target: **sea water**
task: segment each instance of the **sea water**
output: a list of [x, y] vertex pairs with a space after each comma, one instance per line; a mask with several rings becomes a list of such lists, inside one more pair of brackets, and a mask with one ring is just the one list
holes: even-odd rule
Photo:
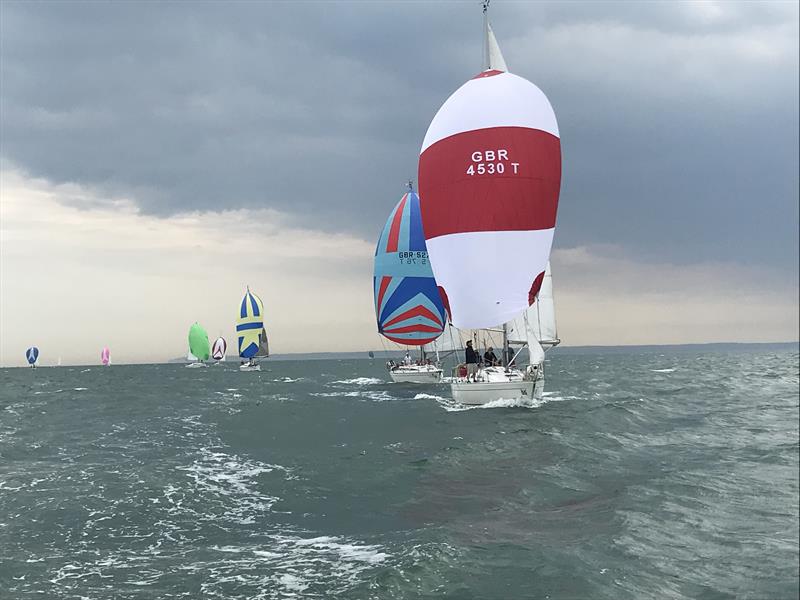
[[0, 370], [0, 598], [151, 599], [178, 598], [274, 599], [283, 598], [620, 599], [705, 598], [781, 599], [798, 597], [798, 353], [791, 349], [741, 351], [551, 352], [545, 394], [541, 402], [499, 401], [488, 407], [467, 409], [452, 402], [447, 386], [392, 385], [380, 360], [264, 361], [262, 372], [240, 373], [236, 363], [191, 371], [178, 364]]

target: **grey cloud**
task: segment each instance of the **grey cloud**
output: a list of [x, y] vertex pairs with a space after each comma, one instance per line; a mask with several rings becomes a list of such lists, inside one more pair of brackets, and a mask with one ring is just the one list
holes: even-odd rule
[[[409, 177], [415, 177], [418, 148], [430, 118], [444, 99], [480, 67], [480, 14], [478, 3], [113, 3], [15, 3], [1, 2], [2, 158], [32, 174], [58, 182], [75, 182], [134, 199], [143, 211], [160, 215], [229, 207], [272, 207], [286, 212], [308, 226], [348, 231], [373, 239]], [[550, 96], [559, 117], [565, 161], [557, 243], [564, 246], [605, 243], [621, 244], [638, 257], [691, 262], [699, 257], [796, 267], [798, 178], [797, 7], [792, 3], [707, 5], [703, 10], [693, 3], [494, 3], [492, 19], [512, 70], [535, 81]]]

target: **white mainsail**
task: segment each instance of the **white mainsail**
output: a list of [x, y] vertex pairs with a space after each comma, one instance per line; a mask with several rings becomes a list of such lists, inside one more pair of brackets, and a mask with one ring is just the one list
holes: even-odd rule
[[511, 321], [507, 325], [508, 343], [513, 344], [530, 344], [532, 339], [542, 346], [555, 346], [560, 342], [557, 332], [553, 292], [552, 276], [549, 262], [548, 262], [543, 281], [535, 302], [521, 315]]

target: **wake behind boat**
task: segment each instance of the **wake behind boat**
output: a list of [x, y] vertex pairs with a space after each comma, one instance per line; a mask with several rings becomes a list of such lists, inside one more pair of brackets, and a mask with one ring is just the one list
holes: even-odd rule
[[446, 321], [444, 305], [431, 270], [420, 217], [419, 198], [409, 181], [408, 191], [400, 200], [390, 215], [379, 238], [375, 254], [373, 286], [378, 330], [384, 338], [401, 345], [419, 347], [419, 355], [417, 359], [412, 358], [409, 349], [401, 361], [387, 361], [387, 367], [391, 379], [397, 383], [440, 383], [442, 379], [442, 370], [439, 365], [437, 353], [434, 361], [426, 347], [436, 340], [443, 332]]
[[[540, 343], [542, 331], [531, 324], [533, 307], [543, 297], [540, 293], [546, 278], [550, 284], [548, 263], [555, 226], [561, 174], [561, 153], [557, 122], [550, 103], [537, 86], [509, 72], [487, 17], [488, 2], [484, 3], [484, 70], [451, 95], [433, 118], [420, 150], [419, 175], [422, 223], [432, 267], [453, 325], [477, 342], [479, 331], [503, 334], [501, 358], [481, 368], [481, 356], [471, 353], [457, 370], [451, 389], [454, 400], [466, 404], [481, 404], [501, 399], [530, 398], [542, 395], [544, 351]], [[529, 364], [522, 370], [516, 364], [522, 347], [527, 347]], [[521, 349], [514, 352], [515, 341]], [[535, 308], [537, 322], [540, 310]]]

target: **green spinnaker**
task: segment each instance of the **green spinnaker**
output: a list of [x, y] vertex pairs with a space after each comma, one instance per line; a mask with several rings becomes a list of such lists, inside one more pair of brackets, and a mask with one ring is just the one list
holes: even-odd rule
[[210, 344], [207, 332], [199, 323], [195, 323], [190, 327], [188, 339], [190, 351], [193, 356], [200, 360], [208, 360], [210, 355]]

